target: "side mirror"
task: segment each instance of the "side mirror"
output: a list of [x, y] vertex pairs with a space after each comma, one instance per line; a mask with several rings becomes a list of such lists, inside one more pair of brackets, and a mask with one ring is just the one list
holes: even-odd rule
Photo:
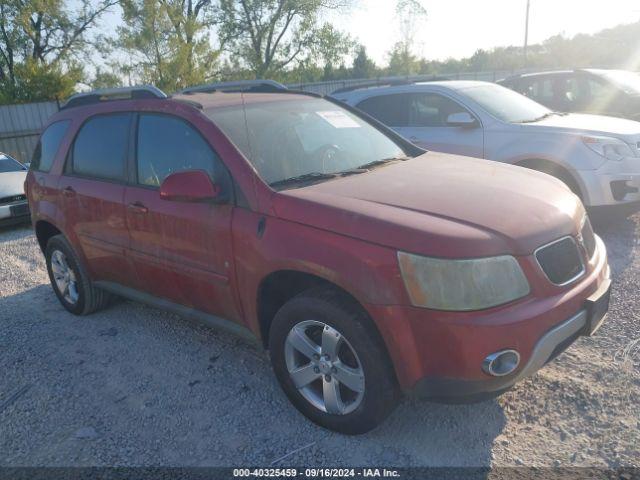
[[466, 128], [474, 128], [478, 126], [478, 122], [472, 115], [467, 112], [460, 112], [451, 114], [447, 118], [447, 126]]
[[227, 200], [220, 186], [213, 183], [206, 172], [201, 170], [195, 170], [193, 171], [184, 171], [173, 173], [165, 178], [160, 187], [160, 198], [164, 200], [183, 202], [200, 202], [223, 203]]

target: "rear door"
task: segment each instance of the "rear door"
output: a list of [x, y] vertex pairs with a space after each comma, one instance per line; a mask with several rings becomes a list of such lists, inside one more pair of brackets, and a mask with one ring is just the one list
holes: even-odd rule
[[127, 228], [123, 201], [127, 174], [126, 170], [129, 138], [132, 115], [128, 113], [112, 113], [90, 117], [81, 127], [69, 151], [63, 174], [60, 179], [59, 187], [63, 200], [63, 208], [67, 228], [84, 253], [93, 279], [129, 285], [133, 282], [133, 268], [124, 254], [130, 242]]
[[483, 130], [479, 123], [474, 127], [462, 127], [452, 126], [447, 123], [448, 117], [453, 114], [464, 112], [474, 116], [469, 110], [454, 100], [441, 94], [427, 92], [406, 94], [406, 103], [408, 107], [408, 119], [407, 126], [398, 129], [399, 133], [417, 145], [425, 149], [441, 152], [483, 158], [484, 154], [484, 139]]
[[159, 199], [159, 186], [170, 173], [188, 170], [205, 170], [217, 184], [229, 182], [229, 175], [217, 154], [195, 127], [179, 117], [164, 114], [142, 113], [137, 116], [135, 160], [131, 174], [132, 183], [125, 191], [126, 218], [131, 236], [130, 256], [135, 266], [139, 281], [138, 289], [155, 296], [231, 320], [238, 320], [240, 316], [230, 285], [232, 270], [231, 225], [233, 204], [189, 203]]

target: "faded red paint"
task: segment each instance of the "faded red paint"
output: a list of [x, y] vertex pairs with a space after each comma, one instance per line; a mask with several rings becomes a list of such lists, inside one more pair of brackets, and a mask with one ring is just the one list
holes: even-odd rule
[[[601, 255], [579, 282], [568, 287], [551, 286], [532, 257], [534, 248], [565, 235], [576, 235], [584, 211], [579, 201], [561, 184], [545, 175], [497, 163], [430, 153], [410, 161], [394, 164], [363, 174], [281, 192], [271, 190], [237, 149], [201, 111], [190, 105], [172, 100], [115, 101], [61, 111], [50, 120], [71, 119], [71, 124], [49, 175], [30, 171], [27, 180], [33, 222], [48, 221], [64, 233], [87, 264], [93, 279], [114, 281], [243, 324], [260, 337], [256, 303], [261, 283], [272, 272], [291, 270], [309, 273], [329, 281], [350, 293], [367, 310], [384, 339], [402, 387], [409, 388], [426, 375], [470, 380], [487, 378], [480, 368], [483, 357], [499, 349], [518, 348], [525, 363], [536, 340], [548, 329], [578, 311], [586, 299], [605, 280], [606, 256]], [[68, 176], [64, 172], [65, 155], [79, 127], [90, 115], [118, 111], [161, 112], [181, 117], [199, 130], [222, 159], [248, 202], [248, 206], [161, 201], [158, 190]], [[531, 294], [513, 303], [479, 312], [443, 312], [411, 307], [397, 262], [397, 250], [438, 257], [469, 258], [510, 253], [518, 259], [531, 286]], [[240, 102], [237, 94], [200, 94], [182, 98], [202, 102], [207, 109]], [[294, 98], [289, 95], [245, 95], [254, 101]], [[149, 207], [147, 215], [126, 207], [137, 202]], [[256, 234], [262, 218], [266, 222], [263, 235]]]

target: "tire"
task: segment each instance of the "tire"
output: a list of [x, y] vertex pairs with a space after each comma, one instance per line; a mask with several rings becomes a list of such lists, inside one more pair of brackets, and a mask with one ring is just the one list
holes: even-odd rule
[[[399, 398], [399, 391], [393, 369], [385, 348], [372, 322], [362, 308], [346, 295], [331, 289], [322, 288], [303, 292], [289, 301], [277, 312], [271, 327], [269, 341], [271, 360], [277, 378], [283, 390], [295, 407], [304, 415], [318, 425], [337, 432], [354, 435], [370, 431], [382, 422], [394, 409]], [[297, 371], [298, 387], [289, 371]], [[330, 354], [330, 358], [320, 357], [312, 360], [312, 351], [316, 356]], [[303, 346], [307, 353], [303, 354], [294, 345]], [[313, 350], [309, 350], [307, 340], [312, 342]], [[306, 340], [301, 345], [300, 339]]]
[[[67, 311], [76, 315], [87, 315], [104, 308], [110, 303], [111, 298], [110, 294], [93, 286], [85, 268], [69, 243], [63, 235], [56, 235], [47, 242], [45, 256], [48, 274], [54, 291], [60, 302]], [[69, 288], [64, 288], [65, 279]], [[60, 275], [68, 271], [68, 276]], [[61, 276], [65, 278], [61, 282]]]

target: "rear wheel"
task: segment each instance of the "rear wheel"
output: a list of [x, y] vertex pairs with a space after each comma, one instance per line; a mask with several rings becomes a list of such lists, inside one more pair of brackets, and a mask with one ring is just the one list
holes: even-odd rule
[[48, 273], [53, 289], [61, 304], [70, 312], [77, 315], [86, 315], [107, 306], [111, 298], [110, 294], [95, 287], [90, 280], [85, 268], [69, 243], [62, 235], [57, 235], [48, 240], [45, 251], [45, 255]]
[[385, 419], [397, 403], [398, 391], [394, 374], [385, 349], [366, 314], [357, 304], [341, 293], [330, 290], [322, 289], [302, 293], [285, 304], [276, 315], [271, 328], [270, 345], [272, 363], [277, 377], [283, 389], [296, 408], [314, 422], [326, 428], [348, 434], [360, 434], [372, 429]]

